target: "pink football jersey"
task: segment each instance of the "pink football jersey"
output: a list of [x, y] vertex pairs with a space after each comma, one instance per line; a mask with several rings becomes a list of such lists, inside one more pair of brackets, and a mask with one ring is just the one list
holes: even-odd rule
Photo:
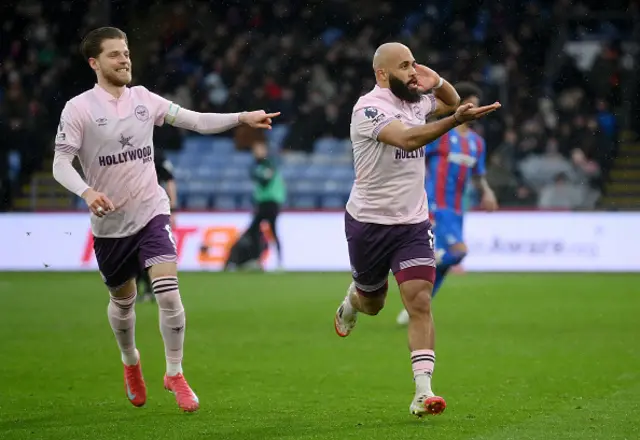
[[350, 215], [360, 222], [389, 225], [394, 224], [413, 224], [422, 222], [428, 219], [428, 207], [425, 189], [425, 152], [424, 147], [411, 152], [407, 152], [399, 148], [378, 141], [378, 135], [385, 126], [394, 120], [399, 120], [408, 127], [412, 127], [424, 124], [429, 114], [435, 110], [436, 100], [432, 94], [426, 95], [417, 103], [409, 103], [398, 98], [389, 89], [376, 86], [373, 90], [360, 98], [353, 108], [351, 123], [351, 137], [356, 178], [346, 208]]
[[68, 101], [62, 113], [55, 143], [56, 151], [77, 154], [88, 185], [97, 191], [104, 193], [114, 204], [115, 210], [102, 217], [90, 216], [94, 236], [115, 238], [133, 235], [141, 229], [155, 216], [170, 213], [169, 199], [163, 188], [158, 183], [154, 164], [153, 125], [162, 125], [171, 103], [141, 86], [127, 88], [121, 97], [117, 99], [96, 84], [94, 88], [79, 95]]

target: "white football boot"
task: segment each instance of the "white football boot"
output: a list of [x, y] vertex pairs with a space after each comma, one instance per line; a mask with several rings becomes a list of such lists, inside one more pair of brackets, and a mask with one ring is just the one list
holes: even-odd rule
[[335, 315], [334, 322], [335, 330], [338, 336], [343, 337], [347, 337], [356, 325], [357, 317], [357, 312], [350, 303], [347, 304], [349, 297], [356, 289], [354, 281], [352, 282], [349, 287], [345, 298], [337, 310]]

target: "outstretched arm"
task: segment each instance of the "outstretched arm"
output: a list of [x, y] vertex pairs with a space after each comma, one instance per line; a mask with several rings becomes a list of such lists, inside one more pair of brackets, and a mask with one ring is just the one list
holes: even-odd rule
[[197, 132], [201, 134], [209, 134], [220, 133], [231, 129], [241, 124], [246, 124], [252, 127], [257, 128], [271, 129], [272, 118], [277, 117], [280, 113], [267, 113], [261, 110], [259, 111], [236, 113], [201, 113], [189, 110], [172, 103], [165, 117], [165, 122], [173, 126], [186, 129]]
[[465, 104], [457, 108], [454, 114], [434, 122], [427, 123], [416, 127], [408, 127], [398, 120], [394, 120], [380, 129], [377, 138], [380, 142], [400, 148], [406, 151], [412, 151], [421, 148], [430, 143], [458, 125], [473, 120], [479, 119], [487, 115], [501, 107], [497, 102], [493, 104], [481, 107], [475, 107], [471, 104]]

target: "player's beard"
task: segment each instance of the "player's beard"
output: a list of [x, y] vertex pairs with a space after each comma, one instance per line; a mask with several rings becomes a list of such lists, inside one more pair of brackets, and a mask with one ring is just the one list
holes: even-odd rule
[[389, 84], [391, 92], [397, 97], [402, 100], [407, 102], [414, 103], [419, 102], [421, 98], [421, 95], [418, 89], [413, 90], [408, 87], [408, 85], [398, 78], [390, 74], [389, 77]]
[[131, 70], [125, 74], [119, 74], [115, 71], [111, 71], [108, 73], [103, 73], [104, 77], [108, 82], [114, 86], [118, 87], [122, 87], [128, 85], [131, 81]]

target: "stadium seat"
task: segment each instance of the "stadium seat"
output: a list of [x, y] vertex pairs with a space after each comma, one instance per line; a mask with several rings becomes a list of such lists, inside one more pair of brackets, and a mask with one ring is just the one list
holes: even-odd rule
[[340, 192], [341, 186], [339, 181], [331, 180], [327, 180], [322, 183], [322, 184], [319, 189], [323, 194], [335, 194], [339, 192]]
[[283, 166], [280, 170], [283, 177], [287, 181], [291, 180], [295, 180], [301, 177], [304, 173], [305, 169], [297, 166], [286, 165], [288, 166]]
[[214, 170], [210, 167], [205, 165], [201, 166], [200, 166], [195, 169], [193, 174], [195, 178], [204, 180], [205, 179], [209, 179], [213, 178], [214, 174]]
[[317, 208], [316, 197], [309, 195], [304, 195], [300, 196], [293, 196], [291, 199], [290, 206], [294, 208], [303, 209], [312, 209]]
[[266, 131], [267, 140], [269, 145], [269, 149], [272, 154], [282, 150], [284, 140], [287, 135], [289, 130], [289, 126], [285, 124], [274, 124], [271, 130]]
[[236, 198], [232, 195], [217, 195], [215, 199], [214, 205], [215, 209], [224, 210], [233, 210], [237, 209], [237, 205]]
[[304, 170], [304, 176], [308, 179], [315, 179], [322, 180], [326, 179], [331, 167], [322, 165], [312, 164]]
[[190, 194], [186, 200], [186, 209], [209, 209], [209, 196], [206, 194]]
[[244, 180], [244, 179], [249, 177], [250, 169], [247, 167], [240, 167], [232, 165], [226, 167], [222, 167], [216, 171], [224, 178], [233, 180], [240, 179]]
[[305, 165], [310, 162], [310, 155], [300, 152], [288, 152], [282, 155], [282, 166], [296, 166]]
[[339, 140], [335, 138], [325, 137], [316, 140], [314, 144], [314, 153], [325, 154], [340, 154], [342, 146]]
[[311, 194], [316, 193], [318, 189], [318, 185], [316, 182], [309, 180], [298, 180], [300, 181], [293, 182], [291, 190], [292, 193], [301, 194]]
[[324, 195], [321, 200], [321, 204], [322, 208], [329, 209], [341, 209], [345, 208], [345, 198], [338, 195]]
[[248, 167], [253, 164], [255, 160], [252, 154], [248, 152], [235, 152], [230, 158], [230, 162], [238, 166], [246, 166], [248, 171]]
[[235, 152], [235, 141], [233, 138], [225, 137], [211, 137], [211, 152], [218, 154], [229, 154]]
[[336, 166], [328, 170], [327, 177], [333, 179], [352, 180], [354, 177], [354, 172], [352, 167], [340, 166]]
[[200, 155], [207, 152], [211, 150], [211, 138], [203, 136], [188, 136], [183, 141], [183, 149], [184, 153]]

